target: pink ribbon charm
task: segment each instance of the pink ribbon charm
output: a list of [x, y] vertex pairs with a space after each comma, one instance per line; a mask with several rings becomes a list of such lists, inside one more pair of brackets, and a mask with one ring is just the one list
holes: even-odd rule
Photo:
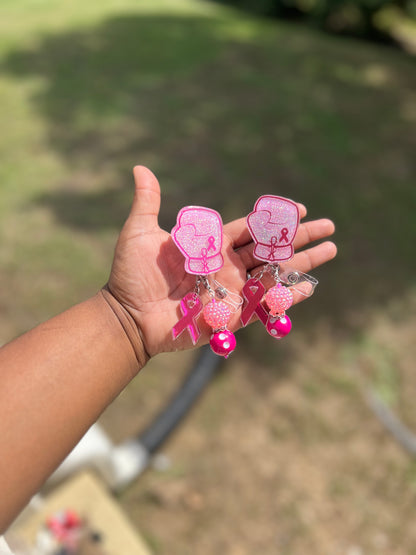
[[286, 243], [290, 243], [289, 242], [288, 234], [289, 232], [288, 228], [284, 227], [281, 231], [281, 236], [279, 240], [279, 243], [284, 240]]
[[265, 289], [261, 281], [251, 277], [245, 284], [242, 291], [244, 297], [248, 304], [246, 306], [243, 310], [240, 318], [243, 326], [247, 325], [254, 313], [256, 313], [263, 325], [267, 326], [268, 314], [264, 307], [260, 304], [265, 292]]
[[215, 243], [215, 238], [214, 236], [210, 236], [208, 239], [208, 247], [207, 251], [209, 252], [212, 249], [214, 251], [216, 250]]
[[196, 293], [191, 292], [181, 299], [180, 306], [183, 316], [172, 329], [173, 340], [175, 339], [187, 328], [193, 343], [195, 346], [201, 334], [201, 332], [197, 324], [196, 319], [203, 308], [200, 298]]
[[273, 261], [275, 258], [275, 254], [277, 247], [277, 238], [278, 237], [274, 236], [271, 238], [270, 245], [270, 252], [268, 258], [269, 260]]

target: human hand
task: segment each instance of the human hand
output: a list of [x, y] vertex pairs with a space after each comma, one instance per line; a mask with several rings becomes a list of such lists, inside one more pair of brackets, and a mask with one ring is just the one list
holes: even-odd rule
[[[134, 169], [135, 193], [130, 214], [119, 236], [110, 277], [106, 289], [128, 314], [140, 337], [148, 357], [159, 353], [192, 347], [191, 339], [186, 332], [173, 341], [171, 330], [180, 317], [179, 301], [195, 287], [195, 276], [187, 274], [184, 267], [184, 257], [168, 233], [158, 226], [158, 216], [160, 208], [160, 188], [156, 177], [147, 169], [138, 165]], [[224, 265], [214, 277], [229, 290], [240, 293], [247, 279], [247, 272], [256, 273], [260, 266], [259, 262], [253, 255], [254, 245], [244, 217], [224, 225], [223, 249]], [[333, 242], [327, 241], [297, 253], [290, 262], [290, 266], [302, 272], [309, 272], [314, 268], [334, 258], [337, 250]], [[324, 219], [301, 223], [294, 241], [295, 251], [314, 241], [326, 238], [334, 232], [334, 224], [329, 220]], [[200, 344], [207, 343], [212, 332], [211, 328], [200, 317], [198, 324], [202, 332]], [[229, 323], [229, 330], [234, 331], [241, 327], [238, 310]], [[306, 217], [306, 208], [299, 204], [301, 218]], [[295, 302], [303, 299], [296, 297]]]

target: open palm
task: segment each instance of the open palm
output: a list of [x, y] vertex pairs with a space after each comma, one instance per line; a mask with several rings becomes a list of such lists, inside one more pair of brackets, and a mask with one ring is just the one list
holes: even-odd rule
[[[184, 267], [184, 258], [168, 233], [158, 226], [158, 217], [160, 206], [160, 188], [156, 177], [146, 168], [137, 165], [133, 170], [136, 188], [131, 212], [122, 230], [117, 245], [112, 269], [108, 284], [109, 291], [130, 314], [141, 335], [147, 353], [152, 357], [157, 353], [192, 347], [192, 343], [188, 333], [184, 333], [174, 341], [171, 330], [180, 317], [179, 300], [195, 287], [195, 277], [186, 273]], [[244, 218], [225, 224], [223, 246], [224, 266], [214, 277], [230, 291], [240, 292], [246, 280], [247, 272], [254, 272], [260, 263], [253, 257], [254, 246]], [[324, 242], [296, 254], [290, 265], [303, 272], [307, 272], [333, 258], [337, 252], [333, 242]], [[329, 219], [301, 223], [295, 239], [295, 249], [301, 248], [313, 241], [325, 238], [333, 233], [334, 225]], [[198, 322], [202, 332], [200, 343], [208, 342], [211, 330], [201, 317]], [[238, 311], [231, 321], [229, 327], [233, 332], [240, 327]], [[301, 217], [306, 216], [306, 209], [299, 204]]]

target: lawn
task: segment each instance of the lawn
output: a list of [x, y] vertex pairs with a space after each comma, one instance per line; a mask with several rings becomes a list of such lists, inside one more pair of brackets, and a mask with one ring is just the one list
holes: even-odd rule
[[[0, 342], [4, 342], [64, 308], [93, 294], [107, 279], [117, 234], [128, 212], [132, 194], [131, 167], [139, 162], [150, 167], [159, 178], [163, 195], [160, 223], [170, 230], [182, 205], [206, 205], [219, 210], [226, 220], [248, 213], [261, 193], [281, 194], [307, 204], [310, 218], [330, 216], [337, 225], [338, 259], [315, 273], [320, 281], [315, 297], [292, 310], [293, 333], [278, 345], [257, 326], [238, 334], [238, 350], [180, 431], [165, 448], [172, 465], [166, 472], [150, 471], [120, 497], [120, 502], [157, 554], [181, 555], [196, 554], [408, 554], [416, 552], [416, 463], [394, 443], [368, 409], [361, 387], [372, 385], [408, 424], [416, 429], [415, 388], [416, 261], [414, 256], [416, 189], [416, 59], [394, 48], [326, 35], [299, 25], [253, 18], [218, 4], [200, 0], [116, 0], [59, 2], [55, 0], [3, 0], [0, 9]], [[139, 429], [176, 384], [193, 355], [188, 353], [157, 357], [101, 418], [108, 431], [118, 440]]]

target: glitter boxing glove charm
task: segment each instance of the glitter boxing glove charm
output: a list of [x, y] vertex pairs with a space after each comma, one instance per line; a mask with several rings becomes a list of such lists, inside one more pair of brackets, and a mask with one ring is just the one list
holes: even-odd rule
[[255, 243], [254, 257], [259, 260], [267, 262], [272, 264], [278, 262], [290, 260], [294, 254], [293, 242], [299, 223], [299, 210], [295, 202], [286, 198], [270, 195], [264, 195], [259, 198], [256, 203], [253, 211], [247, 217], [247, 225]]
[[[281, 339], [291, 331], [292, 323], [285, 311], [293, 304], [293, 295], [291, 290], [283, 285], [283, 281], [279, 274], [280, 270], [279, 262], [290, 260], [294, 255], [293, 243], [299, 224], [300, 216], [298, 207], [292, 200], [277, 196], [269, 195], [264, 195], [257, 200], [253, 210], [247, 217], [247, 225], [255, 245], [253, 254], [256, 259], [267, 263], [257, 275], [247, 281], [243, 289], [244, 298], [247, 302], [241, 316], [242, 326], [246, 326], [255, 312], [270, 335], [277, 339]], [[261, 280], [266, 271], [270, 273], [274, 279], [276, 284], [266, 292]], [[299, 278], [301, 273], [292, 271], [290, 275]], [[268, 313], [265, 307], [269, 309]]]
[[[228, 303], [217, 299], [207, 277], [208, 275], [216, 272], [222, 268], [224, 261], [221, 253], [222, 243], [222, 218], [215, 210], [197, 206], [189, 206], [180, 210], [177, 219], [177, 224], [172, 230], [172, 238], [175, 243], [185, 258], [185, 272], [198, 276], [196, 280], [195, 291], [187, 294], [181, 301], [180, 305], [183, 316], [172, 329], [174, 340], [187, 328], [195, 345], [201, 333], [195, 319], [203, 309], [204, 320], [212, 327], [213, 331], [210, 342], [211, 349], [217, 354], [226, 358], [235, 348], [236, 344], [235, 335], [226, 328], [231, 316], [231, 309]], [[203, 308], [199, 293], [201, 283], [211, 296], [211, 301]], [[222, 293], [227, 296], [226, 288], [221, 288]]]
[[208, 208], [196, 206], [189, 206], [180, 210], [177, 220], [177, 224], [172, 231], [172, 238], [179, 249], [185, 257], [185, 269], [187, 273], [197, 275], [207, 275], [218, 271], [223, 265], [223, 258], [221, 253], [222, 243], [222, 219], [218, 212]]

